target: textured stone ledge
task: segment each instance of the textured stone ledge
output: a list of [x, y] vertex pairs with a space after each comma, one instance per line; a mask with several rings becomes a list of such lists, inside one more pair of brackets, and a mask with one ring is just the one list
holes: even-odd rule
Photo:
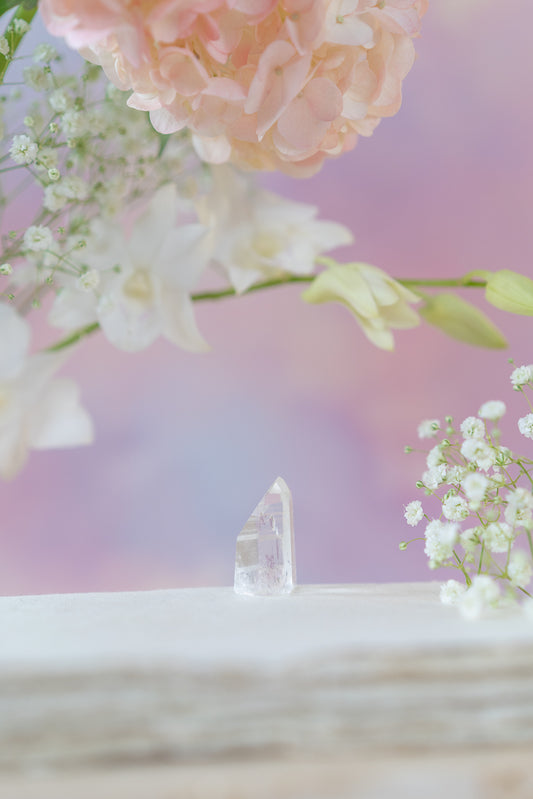
[[291, 596], [263, 599], [238, 597], [225, 588], [114, 594], [0, 598], [0, 775], [28, 774], [36, 769], [54, 772], [161, 765], [234, 762], [267, 757], [278, 759], [353, 757], [364, 761], [373, 754], [388, 752], [391, 757], [439, 754], [487, 746], [513, 749], [533, 743], [533, 624], [515, 613], [470, 624], [439, 603], [435, 584], [404, 584], [398, 585], [304, 586]]

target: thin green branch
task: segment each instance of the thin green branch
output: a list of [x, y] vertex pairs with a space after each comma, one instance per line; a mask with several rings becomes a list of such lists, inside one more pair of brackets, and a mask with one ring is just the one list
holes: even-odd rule
[[[240, 294], [233, 288], [202, 292], [191, 295], [191, 300], [195, 302], [214, 301], [227, 298], [246, 295], [266, 289], [295, 284], [310, 283], [315, 279], [316, 274], [309, 275], [291, 275], [256, 283]], [[428, 285], [436, 287], [451, 286], [459, 288], [466, 287], [481, 287], [485, 286], [485, 281], [465, 281], [461, 278], [455, 279], [438, 280], [401, 279], [397, 280], [404, 285]], [[94, 323], [76, 331], [49, 348], [48, 351], [59, 351], [78, 342], [99, 329], [99, 323]], [[322, 263], [329, 259], [316, 259]]]
[[[252, 285], [246, 291], [241, 293], [242, 295], [251, 293], [265, 289], [296, 283], [310, 283], [317, 275], [312, 275], [298, 276], [285, 276], [281, 278], [260, 282]], [[191, 299], [196, 302], [215, 300], [230, 297], [240, 296], [234, 288], [228, 288], [222, 290], [199, 293], [191, 295]]]
[[487, 282], [483, 280], [477, 280], [458, 278], [441, 279], [401, 278], [396, 281], [407, 287], [414, 286], [412, 287], [421, 286], [438, 288], [441, 287], [466, 288], [486, 288]]
[[95, 322], [77, 330], [75, 332], [46, 349], [46, 352], [57, 352], [67, 348], [77, 343], [81, 340], [99, 329], [99, 323]]

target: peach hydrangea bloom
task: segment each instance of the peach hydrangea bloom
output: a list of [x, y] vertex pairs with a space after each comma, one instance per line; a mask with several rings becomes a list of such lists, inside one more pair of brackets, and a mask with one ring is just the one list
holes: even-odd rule
[[222, 0], [64, 0], [41, 0], [39, 7], [50, 33], [63, 37], [91, 61], [101, 65], [112, 82], [122, 90], [132, 90], [128, 105], [149, 112], [154, 128], [164, 134], [189, 128], [199, 155], [210, 163], [232, 162], [248, 168], [275, 170], [303, 177], [317, 171], [326, 157], [339, 155], [355, 146], [358, 135], [370, 136], [381, 118], [395, 114], [400, 107], [402, 82], [414, 62], [413, 39], [417, 34], [429, 0]]

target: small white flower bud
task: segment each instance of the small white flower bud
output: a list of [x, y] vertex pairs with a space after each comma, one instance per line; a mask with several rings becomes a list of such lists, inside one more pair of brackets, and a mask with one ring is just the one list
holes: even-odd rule
[[78, 287], [83, 290], [88, 292], [97, 288], [100, 282], [100, 273], [96, 270], [90, 270], [80, 275], [77, 281]]
[[15, 19], [12, 24], [16, 33], [22, 35], [28, 32], [30, 28], [29, 23], [22, 19]]

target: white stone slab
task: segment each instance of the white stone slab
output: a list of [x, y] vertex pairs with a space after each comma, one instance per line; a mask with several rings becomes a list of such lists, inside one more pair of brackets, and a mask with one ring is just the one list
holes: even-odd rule
[[106, 664], [185, 664], [214, 668], [235, 665], [286, 665], [299, 660], [363, 651], [420, 649], [438, 651], [453, 647], [471, 648], [489, 644], [533, 643], [533, 623], [516, 612], [502, 613], [475, 623], [463, 620], [455, 610], [438, 602], [438, 583], [299, 586], [292, 595], [275, 597], [238, 597], [231, 588], [200, 588], [145, 592], [53, 595], [0, 598], [0, 669], [58, 670], [102, 668]]
[[518, 613], [507, 613], [475, 623], [464, 621], [453, 609], [439, 604], [436, 584], [303, 586], [292, 595], [270, 598], [236, 596], [230, 587], [135, 593], [0, 598], [0, 776], [44, 769], [48, 771], [116, 768], [136, 764], [208, 763], [249, 759], [341, 756], [412, 751], [431, 753], [492, 746], [510, 749], [533, 744], [533, 624]]

